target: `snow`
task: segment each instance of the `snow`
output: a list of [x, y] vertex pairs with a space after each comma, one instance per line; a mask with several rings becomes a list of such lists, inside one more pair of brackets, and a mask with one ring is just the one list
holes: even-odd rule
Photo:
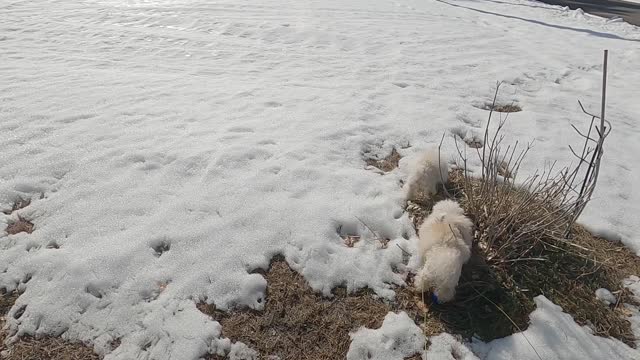
[[415, 354], [422, 352], [425, 344], [425, 338], [422, 331], [404, 311], [397, 314], [391, 312], [386, 315], [382, 325], [379, 329], [370, 329], [363, 327], [359, 329], [351, 335], [352, 342], [347, 355], [347, 360], [402, 360]]
[[426, 359], [441, 360], [478, 360], [478, 357], [470, 350], [468, 346], [462, 343], [451, 335], [446, 333], [443, 333], [436, 336], [429, 337], [430, 345], [426, 352]]
[[254, 360], [258, 359], [258, 355], [256, 351], [251, 349], [244, 343], [239, 342], [232, 345], [228, 357], [231, 360]]
[[618, 300], [615, 295], [612, 294], [609, 290], [602, 288], [596, 290], [596, 298], [601, 301], [606, 305], [616, 304], [615, 303], [619, 301]]
[[640, 302], [640, 277], [634, 275], [630, 275], [627, 279], [624, 280], [624, 286], [630, 290], [639, 300]]
[[[543, 295], [534, 298], [536, 309], [530, 315], [530, 325], [525, 331], [516, 333], [510, 336], [485, 343], [475, 338], [471, 343], [464, 343], [447, 333], [429, 337], [428, 341], [429, 345], [426, 353], [422, 351], [425, 341], [421, 331], [404, 312], [397, 314], [389, 313], [380, 329], [375, 330], [363, 328], [352, 334], [352, 341], [347, 360], [369, 359], [402, 359], [417, 353], [423, 353], [423, 358], [431, 360], [477, 360], [481, 359], [500, 360], [518, 359], [523, 360], [569, 360], [600, 359], [640, 359], [640, 352], [615, 339], [595, 336], [589, 327], [577, 325], [571, 316], [563, 312], [561, 307], [554, 304]], [[635, 313], [631, 311], [637, 318], [638, 312], [634, 306]]]
[[[629, 313], [628, 319], [631, 325], [632, 330], [638, 340], [636, 340], [636, 345], [640, 346], [640, 306], [624, 303], [626, 304], [622, 304]], [[630, 290], [634, 294], [634, 299], [636, 303], [640, 302], [640, 278], [634, 275], [633, 275], [624, 280], [624, 286]]]
[[595, 291], [595, 295], [597, 299], [601, 301], [606, 305], [616, 304], [617, 300], [616, 296], [611, 293], [608, 289], [602, 288], [600, 288]]
[[530, 314], [530, 324], [527, 330], [486, 344], [475, 340], [471, 345], [474, 352], [482, 359], [500, 360], [504, 359], [535, 360], [543, 359], [550, 360], [615, 359], [640, 359], [638, 351], [615, 339], [594, 336], [590, 328], [578, 326], [570, 315], [562, 312], [562, 308], [556, 305], [542, 295], [534, 298], [537, 309]]
[[[640, 164], [637, 148], [640, 80], [636, 65], [640, 54], [640, 29], [623, 22], [611, 22], [566, 9], [527, 1], [309, 0], [200, 1], [196, 0], [33, 0], [2, 2], [0, 43], [0, 210], [8, 210], [18, 197], [34, 199], [31, 205], [11, 215], [0, 214], [0, 225], [22, 215], [36, 224], [33, 234], [0, 235], [0, 288], [24, 290], [7, 322], [15, 334], [51, 334], [91, 343], [107, 359], [170, 359], [174, 353], [185, 359], [197, 359], [208, 350], [231, 349], [240, 354], [247, 350], [220, 339], [220, 325], [199, 312], [193, 303], [206, 300], [222, 310], [241, 305], [260, 310], [264, 304], [266, 281], [252, 270], [267, 267], [271, 257], [279, 253], [319, 291], [328, 296], [333, 287], [344, 284], [350, 291], [369, 286], [380, 298], [393, 298], [392, 285], [403, 285], [401, 247], [409, 249], [415, 233], [403, 208], [400, 180], [406, 177], [406, 159], [439, 141], [444, 130], [475, 138], [480, 134], [488, 112], [481, 109], [491, 97], [496, 79], [505, 81], [500, 101], [517, 102], [524, 110], [510, 115], [508, 139], [537, 142], [523, 171], [530, 174], [546, 161], [571, 162], [568, 143], [579, 142], [569, 124], [585, 125], [589, 119], [580, 114], [576, 100], [581, 99], [591, 110], [599, 107], [602, 48], [611, 50], [607, 113], [614, 126], [606, 150], [599, 188], [581, 220], [592, 228], [614, 235], [636, 252], [640, 251], [640, 193], [634, 190]], [[382, 157], [395, 146], [402, 155], [401, 168], [384, 176], [365, 167], [362, 155]], [[357, 247], [345, 247], [338, 233], [363, 236]], [[454, 153], [452, 138], [447, 137], [444, 152]], [[380, 246], [377, 236], [392, 239], [386, 248]], [[117, 338], [122, 344], [112, 352], [110, 345]]]

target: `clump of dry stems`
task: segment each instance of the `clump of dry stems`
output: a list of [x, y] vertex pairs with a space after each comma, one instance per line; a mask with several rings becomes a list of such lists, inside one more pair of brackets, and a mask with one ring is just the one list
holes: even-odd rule
[[[579, 151], [569, 148], [579, 162], [560, 168], [553, 162], [523, 180], [519, 179], [519, 171], [527, 155], [532, 148], [532, 144], [505, 145], [503, 130], [508, 114], [496, 121], [491, 110], [484, 134], [484, 148], [470, 149], [456, 141], [459, 161], [458, 169], [450, 175], [449, 191], [457, 196], [466, 213], [476, 224], [476, 261], [466, 265], [458, 287], [457, 301], [448, 306], [435, 309], [448, 324], [451, 331], [464, 333], [469, 327], [486, 340], [522, 330], [527, 326], [529, 313], [534, 308], [532, 298], [542, 294], [559, 305], [581, 325], [589, 325], [597, 335], [615, 337], [634, 347], [636, 340], [623, 309], [622, 302], [633, 302], [627, 290], [622, 287], [622, 279], [640, 270], [638, 259], [627, 248], [594, 236], [575, 223], [590, 200], [596, 185], [602, 160], [604, 143], [612, 127], [603, 117], [590, 114], [580, 105], [591, 118], [589, 129], [583, 132], [573, 127], [584, 141]], [[594, 291], [602, 286], [617, 294], [618, 302], [607, 308], [595, 298]], [[468, 150], [477, 156], [481, 163], [481, 172], [473, 174], [468, 171]], [[474, 309], [465, 315], [459, 308]], [[499, 89], [499, 83], [494, 98], [494, 105]]]
[[[593, 115], [587, 135], [574, 128], [585, 140], [580, 154], [571, 149], [579, 161], [575, 164], [556, 170], [556, 163], [549, 164], [519, 183], [518, 173], [527, 153], [533, 148], [531, 143], [523, 145], [519, 143], [504, 146], [505, 136], [502, 131], [508, 117], [500, 118], [494, 131], [490, 131], [494, 112], [490, 111], [484, 134], [484, 147], [475, 151], [481, 163], [481, 174], [474, 176], [467, 171], [468, 156], [465, 149], [461, 150], [456, 141], [461, 168], [464, 169], [462, 187], [465, 208], [478, 226], [477, 238], [482, 249], [486, 251], [489, 261], [521, 261], [526, 259], [537, 260], [531, 256], [542, 247], [574, 246], [569, 237], [571, 229], [589, 201], [596, 185], [603, 153], [603, 144], [610, 131], [608, 122], [602, 121], [594, 126], [597, 116]], [[495, 104], [500, 85], [498, 83], [494, 99]]]

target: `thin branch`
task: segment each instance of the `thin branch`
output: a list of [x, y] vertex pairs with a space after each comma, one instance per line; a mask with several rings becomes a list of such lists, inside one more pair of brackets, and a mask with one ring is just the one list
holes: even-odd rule
[[[581, 136], [589, 140], [597, 143], [597, 140], [596, 140], [592, 138], [588, 136], [590, 135], [585, 135], [581, 132], [577, 128], [575, 125], [571, 124], [569, 125]], [[589, 128], [589, 132], [590, 132], [593, 125], [594, 117], [592, 117], [592, 122]]]
[[443, 132], [443, 134], [440, 142], [438, 148], [438, 169], [442, 185], [447, 196], [447, 197], [451, 198], [452, 197], [448, 191], [446, 185], [446, 183], [444, 179], [442, 174], [441, 155], [441, 150], [442, 144], [444, 140], [446, 132]]
[[404, 249], [398, 244], [396, 242], [396, 246], [406, 255], [409, 256], [413, 255], [411, 253]]
[[531, 342], [527, 337], [522, 330], [504, 310], [498, 305], [490, 299], [483, 294], [478, 291], [475, 287], [471, 286], [472, 289], [480, 296], [489, 302], [501, 312], [518, 330], [518, 331], [525, 339], [540, 360], [542, 360], [542, 358], [536, 349]]

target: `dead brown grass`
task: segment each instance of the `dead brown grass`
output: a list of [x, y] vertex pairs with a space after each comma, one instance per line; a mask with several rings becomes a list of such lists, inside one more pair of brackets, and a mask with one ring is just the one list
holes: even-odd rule
[[483, 147], [483, 145], [482, 141], [479, 140], [474, 138], [469, 139], [463, 140], [470, 148], [478, 149]]
[[[268, 283], [267, 298], [264, 311], [235, 310], [228, 313], [217, 310], [211, 305], [199, 304], [198, 308], [222, 324], [223, 336], [247, 344], [262, 356], [278, 356], [281, 360], [316, 359], [344, 359], [350, 344], [349, 333], [363, 326], [370, 328], [380, 328], [385, 315], [390, 311], [406, 310], [418, 323], [422, 323], [423, 315], [417, 302], [418, 295], [406, 289], [398, 289], [396, 301], [390, 304], [374, 298], [370, 291], [361, 291], [354, 294], [347, 294], [344, 288], [336, 288], [333, 298], [325, 298], [313, 292], [302, 276], [291, 269], [280, 256], [272, 261], [270, 268], [265, 274]], [[430, 333], [437, 333], [443, 330], [436, 320], [422, 325]]]
[[379, 160], [371, 158], [365, 159], [366, 164], [377, 168], [385, 172], [389, 172], [398, 167], [401, 156], [398, 152], [395, 147], [393, 147], [391, 153], [384, 158]]
[[493, 110], [497, 112], [506, 113], [519, 112], [523, 110], [520, 106], [513, 104], [502, 105], [496, 104], [496, 105]]
[[10, 235], [17, 234], [21, 232], [32, 233], [34, 229], [34, 224], [20, 216], [18, 216], [18, 221], [11, 222], [7, 225], [6, 232]]
[[473, 106], [480, 109], [489, 111], [493, 109], [493, 112], [508, 113], [519, 112], [523, 109], [518, 105], [514, 103], [506, 104], [502, 104], [495, 101], [495, 98], [493, 102], [486, 102], [479, 104], [474, 104]]
[[2, 357], [3, 360], [98, 360], [99, 356], [93, 352], [91, 348], [79, 343], [73, 343], [59, 338], [51, 337], [35, 338], [27, 336], [21, 338], [8, 346], [4, 344], [7, 334], [6, 330], [2, 330], [5, 324], [5, 317], [19, 296], [17, 292], [0, 295], [0, 352], [7, 351], [7, 355]]
[[[5, 294], [0, 294], [0, 321], [4, 321], [4, 317], [12, 307], [19, 296], [20, 295], [16, 292], [13, 292]], [[2, 327], [1, 325], [0, 328]]]
[[28, 337], [24, 337], [10, 346], [10, 352], [8, 356], [2, 359], [11, 360], [94, 360], [98, 360], [99, 356], [92, 351], [92, 349], [81, 344], [68, 342], [59, 338], [48, 337], [39, 339]]
[[[8, 224], [6, 231], [8, 234], [13, 235], [21, 232], [32, 233], [34, 229], [34, 224], [29, 221], [21, 216], [18, 216], [18, 220]], [[31, 199], [18, 199], [12, 206], [11, 210], [4, 211], [4, 215], [5, 214], [9, 215], [18, 210], [25, 208], [31, 204]]]

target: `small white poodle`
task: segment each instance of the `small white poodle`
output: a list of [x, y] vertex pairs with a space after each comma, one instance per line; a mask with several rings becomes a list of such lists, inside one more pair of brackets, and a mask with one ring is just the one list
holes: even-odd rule
[[419, 232], [418, 255], [422, 257], [421, 261], [423, 265], [416, 276], [415, 287], [422, 291], [428, 291], [433, 289], [432, 297], [436, 303], [443, 303], [452, 300], [455, 295], [455, 289], [458, 283], [463, 264], [469, 260], [471, 253], [473, 224], [469, 218], [465, 216], [463, 211], [457, 202], [450, 200], [444, 200], [435, 204], [431, 213], [420, 227]]
[[427, 197], [437, 192], [437, 185], [448, 181], [448, 164], [445, 158], [441, 157], [437, 148], [432, 148], [427, 150], [411, 162], [409, 168], [410, 173], [405, 187], [407, 200], [414, 200]]

